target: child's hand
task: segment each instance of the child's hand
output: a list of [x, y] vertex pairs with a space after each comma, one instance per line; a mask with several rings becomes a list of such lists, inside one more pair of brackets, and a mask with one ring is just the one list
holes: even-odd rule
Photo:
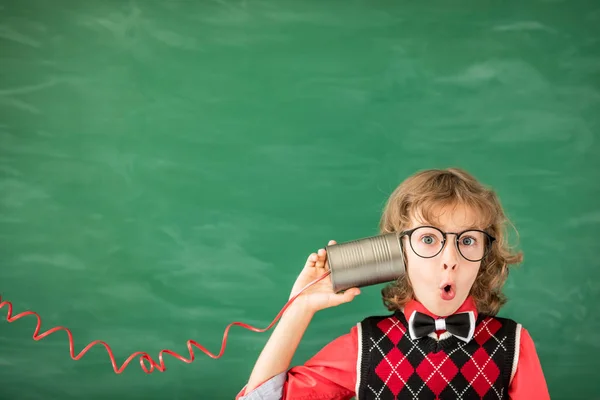
[[[306, 290], [293, 303], [298, 304], [309, 312], [315, 313], [320, 310], [352, 301], [356, 295], [360, 294], [359, 288], [351, 288], [342, 293], [337, 294], [333, 292], [330, 276], [328, 276], [323, 279]], [[321, 276], [328, 271], [327, 257], [325, 249], [321, 249], [316, 253], [310, 254], [304, 267], [297, 279], [291, 291], [290, 298], [294, 296], [310, 283]], [[335, 244], [337, 242], [330, 240], [329, 245]]]

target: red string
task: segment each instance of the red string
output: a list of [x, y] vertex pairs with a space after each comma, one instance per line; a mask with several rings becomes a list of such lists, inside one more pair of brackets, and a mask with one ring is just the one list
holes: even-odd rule
[[[130, 355], [120, 368], [118, 368], [110, 346], [104, 342], [99, 340], [94, 341], [87, 345], [79, 354], [75, 355], [73, 337], [69, 329], [61, 326], [55, 327], [45, 332], [40, 334], [41, 322], [41, 318], [37, 313], [30, 311], [25, 311], [12, 317], [12, 304], [8, 301], [3, 301], [0, 295], [0, 309], [7, 305], [8, 311], [6, 319], [9, 322], [13, 322], [27, 315], [35, 315], [37, 319], [37, 325], [32, 338], [37, 341], [59, 330], [66, 330], [69, 340], [70, 355], [73, 360], [78, 360], [91, 348], [97, 344], [102, 344], [106, 349], [110, 358], [115, 373], [120, 374], [135, 357], [139, 356], [140, 365], [144, 371], [148, 374], [152, 373], [155, 368], [163, 373], [166, 369], [163, 358], [163, 353], [169, 354], [174, 357], [188, 364], [194, 361], [195, 357], [192, 345], [201, 350], [213, 359], [218, 359], [224, 354], [228, 333], [231, 326], [236, 325], [255, 332], [264, 332], [270, 329], [279, 320], [281, 316], [293, 301], [308, 288], [323, 279], [331, 273], [328, 270], [325, 274], [307, 285], [297, 294], [288, 300], [286, 304], [277, 315], [268, 327], [260, 329], [241, 322], [233, 322], [228, 325], [225, 330], [220, 351], [218, 355], [214, 355], [203, 346], [193, 340], [187, 340], [187, 347], [191, 358], [187, 359], [171, 350], [162, 350], [159, 354], [159, 363], [155, 362], [147, 352], [136, 352]], [[148, 369], [143, 361], [147, 361], [150, 365], [150, 369]]]

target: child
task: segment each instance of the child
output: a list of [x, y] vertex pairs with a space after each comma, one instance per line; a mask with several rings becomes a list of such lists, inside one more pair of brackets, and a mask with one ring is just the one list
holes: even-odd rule
[[[404, 181], [389, 197], [380, 222], [380, 233], [396, 232], [400, 234], [407, 265], [407, 274], [382, 289], [383, 302], [392, 315], [368, 317], [350, 329], [349, 333], [332, 341], [303, 365], [287, 368], [312, 317], [317, 311], [351, 301], [361, 292], [357, 287], [340, 294], [333, 293], [329, 277], [308, 289], [286, 310], [258, 359], [247, 384], [235, 398], [240, 400], [263, 399], [469, 399], [550, 399], [545, 380], [531, 336], [521, 325], [509, 319], [495, 317], [506, 300], [501, 290], [508, 275], [508, 266], [522, 261], [521, 254], [509, 251], [504, 229], [507, 219], [496, 195], [462, 169], [422, 171]], [[321, 249], [309, 257], [292, 290], [290, 297], [327, 270], [325, 250]]]

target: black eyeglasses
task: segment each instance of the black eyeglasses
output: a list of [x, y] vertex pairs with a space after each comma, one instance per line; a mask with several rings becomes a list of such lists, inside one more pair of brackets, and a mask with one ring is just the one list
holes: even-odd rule
[[443, 232], [438, 228], [431, 226], [423, 226], [401, 232], [400, 237], [408, 236], [411, 247], [415, 254], [423, 258], [432, 258], [438, 255], [443, 249], [447, 241], [447, 235], [452, 234], [456, 236], [455, 244], [458, 251], [466, 260], [474, 262], [481, 261], [489, 252], [493, 243], [496, 239], [483, 230], [470, 229], [459, 233], [449, 232]]

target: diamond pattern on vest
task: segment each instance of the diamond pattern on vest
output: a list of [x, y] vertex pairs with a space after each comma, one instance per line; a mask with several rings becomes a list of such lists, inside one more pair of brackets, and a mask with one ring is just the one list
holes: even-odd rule
[[502, 329], [503, 325], [499, 319], [488, 317], [478, 320], [473, 339], [467, 344], [453, 337], [438, 342], [429, 337], [413, 340], [409, 336], [405, 319], [392, 316], [373, 320], [370, 328], [362, 330], [370, 336], [363, 338], [363, 359], [369, 359], [369, 364], [361, 380], [364, 389], [362, 398], [390, 399], [503, 399], [505, 395], [503, 376], [507, 357], [514, 348], [507, 345], [509, 340], [514, 344], [514, 333], [510, 336], [510, 330]]

